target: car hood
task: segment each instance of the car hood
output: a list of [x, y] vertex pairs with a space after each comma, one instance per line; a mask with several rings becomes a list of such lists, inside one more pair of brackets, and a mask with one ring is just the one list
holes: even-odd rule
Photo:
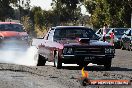
[[5, 37], [14, 37], [19, 36], [17, 37], [22, 36], [27, 36], [27, 33], [26, 32], [22, 32], [10, 31], [0, 31], [0, 36]]
[[64, 45], [65, 46], [77, 46], [81, 45], [86, 46], [84, 45], [89, 46], [111, 46], [111, 44], [107, 42], [100, 41], [96, 40], [90, 40], [89, 43], [80, 43], [79, 41], [75, 40], [61, 40], [57, 41], [57, 42]]

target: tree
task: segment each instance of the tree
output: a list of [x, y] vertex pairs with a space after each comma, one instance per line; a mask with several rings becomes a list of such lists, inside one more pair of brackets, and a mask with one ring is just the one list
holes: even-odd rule
[[110, 24], [110, 17], [109, 10], [109, 6], [106, 1], [107, 0], [87, 0], [86, 2], [85, 0], [85, 5], [87, 10], [88, 10], [91, 15], [90, 20], [92, 25], [96, 28], [98, 28], [103, 27], [104, 23]]
[[132, 8], [132, 4], [131, 0], [85, 0], [84, 3], [87, 9], [91, 15], [91, 24], [93, 24], [93, 26], [99, 28], [100, 26], [101, 28], [103, 24], [106, 23], [110, 25], [112, 27], [130, 27], [130, 20]]
[[14, 11], [12, 7], [10, 6], [11, 2], [12, 4], [17, 2], [17, 0], [0, 0], [0, 20], [4, 21], [7, 17], [8, 18], [13, 17], [14, 13]]
[[53, 9], [57, 14], [57, 18], [56, 19], [58, 23], [59, 21], [58, 25], [59, 24], [63, 22], [72, 22], [78, 20], [78, 18], [79, 18], [81, 13], [79, 12], [81, 12], [78, 6], [79, 5], [81, 1], [84, 1], [82, 0], [53, 0], [52, 7], [53, 5]]
[[131, 17], [132, 5], [132, 1], [130, 0], [110, 0], [112, 1], [107, 0], [107, 1], [109, 4], [110, 11], [109, 11], [111, 15], [111, 26], [118, 27], [130, 27], [131, 19], [130, 21]]
[[[20, 9], [25, 9], [28, 8], [29, 9], [30, 6], [29, 5], [30, 4], [30, 0], [0, 0], [0, 20], [4, 21], [6, 18], [14, 18], [15, 17], [15, 10], [14, 9], [15, 7], [18, 7], [19, 8], [20, 7]], [[22, 6], [21, 5], [24, 5], [24, 7]], [[20, 3], [21, 1], [22, 3]], [[24, 1], [26, 1], [24, 2]], [[20, 4], [22, 4], [20, 5]]]
[[31, 12], [31, 16], [30, 14], [32, 20], [34, 24], [39, 26], [41, 29], [44, 24], [43, 9], [42, 11], [41, 7], [35, 7], [33, 8], [32, 8]]

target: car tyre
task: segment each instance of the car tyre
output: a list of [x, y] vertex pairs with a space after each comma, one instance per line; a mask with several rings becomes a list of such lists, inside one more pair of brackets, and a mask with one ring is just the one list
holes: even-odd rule
[[62, 62], [63, 61], [59, 60], [58, 54], [56, 54], [54, 58], [54, 67], [58, 68], [56, 69], [61, 69], [62, 67]]
[[37, 66], [45, 66], [46, 61], [44, 57], [40, 55], [38, 55], [38, 61]]
[[110, 70], [111, 66], [112, 59], [110, 58], [108, 58], [106, 62], [105, 60], [104, 69], [106, 70]]

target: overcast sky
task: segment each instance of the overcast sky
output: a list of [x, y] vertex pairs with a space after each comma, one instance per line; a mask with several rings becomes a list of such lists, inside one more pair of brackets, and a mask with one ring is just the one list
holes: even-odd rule
[[51, 5], [52, 0], [31, 0], [31, 6], [40, 6], [42, 9], [47, 10], [51, 9], [52, 8]]

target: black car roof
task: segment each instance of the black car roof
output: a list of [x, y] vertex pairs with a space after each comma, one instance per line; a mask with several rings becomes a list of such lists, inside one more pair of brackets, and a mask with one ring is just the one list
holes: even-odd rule
[[54, 28], [89, 28], [91, 27], [79, 26], [57, 26]]

